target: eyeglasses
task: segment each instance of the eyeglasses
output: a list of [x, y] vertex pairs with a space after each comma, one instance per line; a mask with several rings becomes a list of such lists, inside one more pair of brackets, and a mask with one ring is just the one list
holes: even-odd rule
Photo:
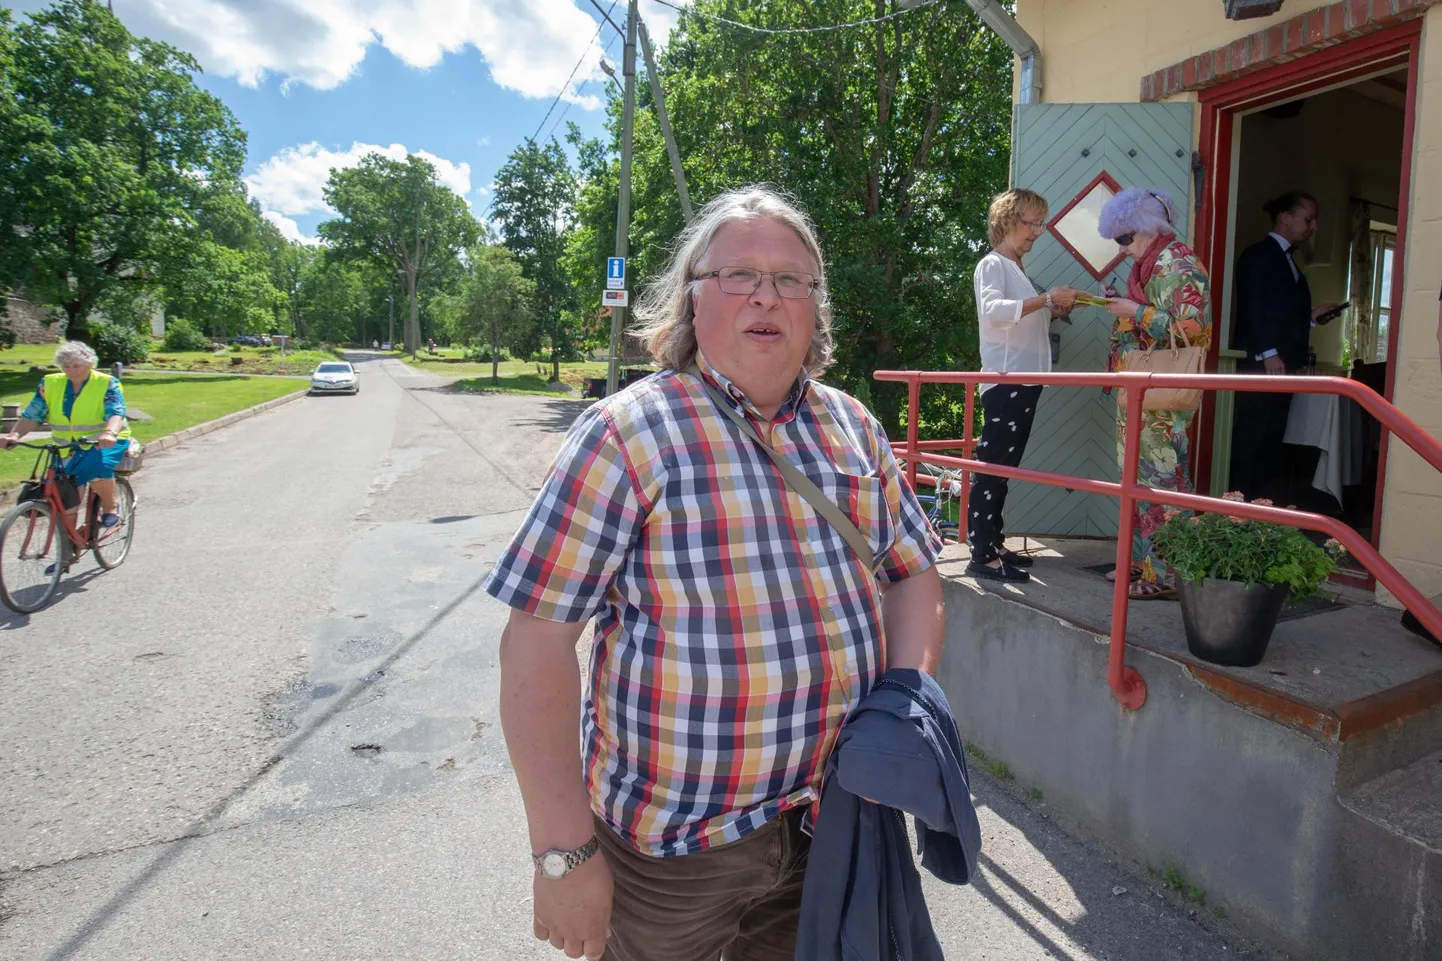
[[1033, 230], [1039, 231], [1044, 230], [1046, 225], [1044, 221], [1032, 221], [1023, 219], [1019, 223]]
[[1134, 232], [1129, 232], [1115, 238], [1115, 242], [1121, 247], [1128, 247], [1133, 241], [1135, 236]]
[[717, 278], [720, 289], [727, 294], [749, 295], [758, 290], [764, 278], [771, 277], [778, 294], [785, 299], [808, 299], [820, 285], [820, 280], [813, 274], [802, 271], [762, 271], [747, 267], [729, 266], [701, 274], [697, 279]]

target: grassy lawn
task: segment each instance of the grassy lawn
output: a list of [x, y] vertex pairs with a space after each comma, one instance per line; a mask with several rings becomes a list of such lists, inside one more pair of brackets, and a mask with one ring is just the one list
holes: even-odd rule
[[[279, 348], [232, 348], [222, 352], [174, 352], [153, 346], [147, 362], [136, 366], [135, 370], [177, 370], [199, 372], [218, 372], [242, 374], [308, 375], [319, 363], [339, 357], [340, 353], [327, 349], [305, 351], [289, 350], [281, 357]], [[52, 365], [56, 345], [18, 345], [0, 350], [0, 373], [17, 367], [23, 370], [32, 365]]]
[[[142, 442], [187, 428], [304, 388], [308, 381], [288, 378], [259, 378], [235, 376], [199, 377], [137, 371], [126, 375], [123, 382], [127, 405], [150, 415], [151, 420], [131, 420], [131, 430]], [[40, 375], [0, 365], [0, 402], [26, 404], [34, 394]], [[37, 452], [22, 450], [0, 453], [0, 488], [10, 487], [28, 475]]]
[[287, 350], [282, 358], [279, 347], [261, 348], [242, 347], [216, 353], [204, 352], [176, 352], [153, 348], [146, 363], [137, 366], [136, 370], [177, 370], [197, 372], [219, 372], [243, 374], [308, 375], [319, 363], [340, 358], [342, 353], [332, 350]]
[[[435, 355], [421, 351], [413, 362], [408, 355], [395, 355], [415, 368], [437, 375], [463, 377], [452, 386], [455, 390], [477, 393], [493, 391], [544, 394], [554, 396], [564, 392], [548, 389], [550, 363], [538, 364], [521, 360], [504, 361], [499, 366], [500, 385], [493, 386], [491, 382], [492, 364], [467, 360], [459, 349], [441, 347]], [[560, 380], [569, 390], [580, 391], [586, 378], [603, 378], [607, 376], [608, 364], [602, 360], [560, 364]], [[641, 363], [632, 363], [627, 367], [647, 367]]]

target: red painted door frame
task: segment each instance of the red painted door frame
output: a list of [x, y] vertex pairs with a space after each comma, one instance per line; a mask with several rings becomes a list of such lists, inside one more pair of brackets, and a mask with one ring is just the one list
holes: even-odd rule
[[[1214, 296], [1221, 296], [1228, 272], [1227, 247], [1235, 120], [1242, 111], [1293, 98], [1364, 77], [1380, 70], [1406, 66], [1408, 75], [1402, 150], [1397, 241], [1394, 253], [1385, 397], [1392, 400], [1397, 366], [1397, 346], [1402, 314], [1412, 151], [1415, 129], [1421, 20], [1415, 20], [1397, 27], [1355, 39], [1200, 92], [1201, 107], [1199, 152], [1203, 167], [1203, 182], [1195, 235], [1197, 252], [1209, 270]], [[1381, 436], [1371, 539], [1374, 548], [1379, 545], [1389, 434], [1384, 428]], [[1212, 454], [1212, 429], [1206, 426], [1198, 439], [1196, 478], [1210, 478]], [[1213, 425], [1216, 395], [1208, 394], [1204, 402], [1202, 424]], [[1213, 338], [1208, 369], [1216, 370], [1222, 338]], [[1365, 579], [1345, 579], [1371, 589], [1375, 582], [1369, 574]]]

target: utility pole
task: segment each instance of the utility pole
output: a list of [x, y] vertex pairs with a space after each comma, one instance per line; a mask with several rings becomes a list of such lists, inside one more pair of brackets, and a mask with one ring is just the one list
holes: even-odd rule
[[394, 293], [393, 291], [388, 295], [389, 305], [389, 334], [387, 343], [389, 343], [393, 349], [395, 344], [394, 335]]
[[678, 149], [673, 136], [665, 104], [664, 95], [656, 67], [650, 37], [643, 21], [639, 26], [640, 38], [648, 75], [648, 79], [656, 110], [658, 121], [666, 146], [674, 178], [678, 189], [684, 219], [688, 224], [694, 215]]
[[[638, 17], [638, 0], [629, 0], [623, 61], [624, 88], [622, 146], [616, 237], [616, 257], [628, 257], [633, 128], [634, 123], [636, 50]], [[626, 308], [612, 306], [610, 349], [611, 355], [607, 381], [607, 394], [616, 393], [619, 382], [621, 345]]]

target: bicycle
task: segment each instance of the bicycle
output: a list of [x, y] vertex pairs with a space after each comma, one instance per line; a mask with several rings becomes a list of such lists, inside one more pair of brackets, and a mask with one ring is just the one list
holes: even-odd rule
[[79, 554], [91, 549], [100, 568], [111, 571], [126, 560], [133, 538], [136, 501], [129, 480], [118, 471], [116, 479], [116, 512], [121, 520], [108, 529], [100, 525], [101, 502], [99, 495], [89, 489], [84, 521], [78, 528], [72, 524], [70, 513], [81, 504], [81, 491], [62, 469], [62, 455], [89, 447], [81, 442], [58, 444], [34, 444], [18, 442], [13, 445], [41, 451], [29, 480], [22, 486], [17, 502], [0, 525], [0, 600], [14, 612], [27, 615], [45, 606], [53, 597], [63, 576]]
[[927, 510], [926, 519], [946, 544], [959, 542], [959, 517], [947, 508], [951, 504], [956, 504], [956, 511], [960, 511], [960, 497], [962, 489], [961, 472], [945, 470], [927, 463], [918, 463], [918, 470], [931, 476], [935, 482], [931, 493], [916, 492], [917, 499]]

